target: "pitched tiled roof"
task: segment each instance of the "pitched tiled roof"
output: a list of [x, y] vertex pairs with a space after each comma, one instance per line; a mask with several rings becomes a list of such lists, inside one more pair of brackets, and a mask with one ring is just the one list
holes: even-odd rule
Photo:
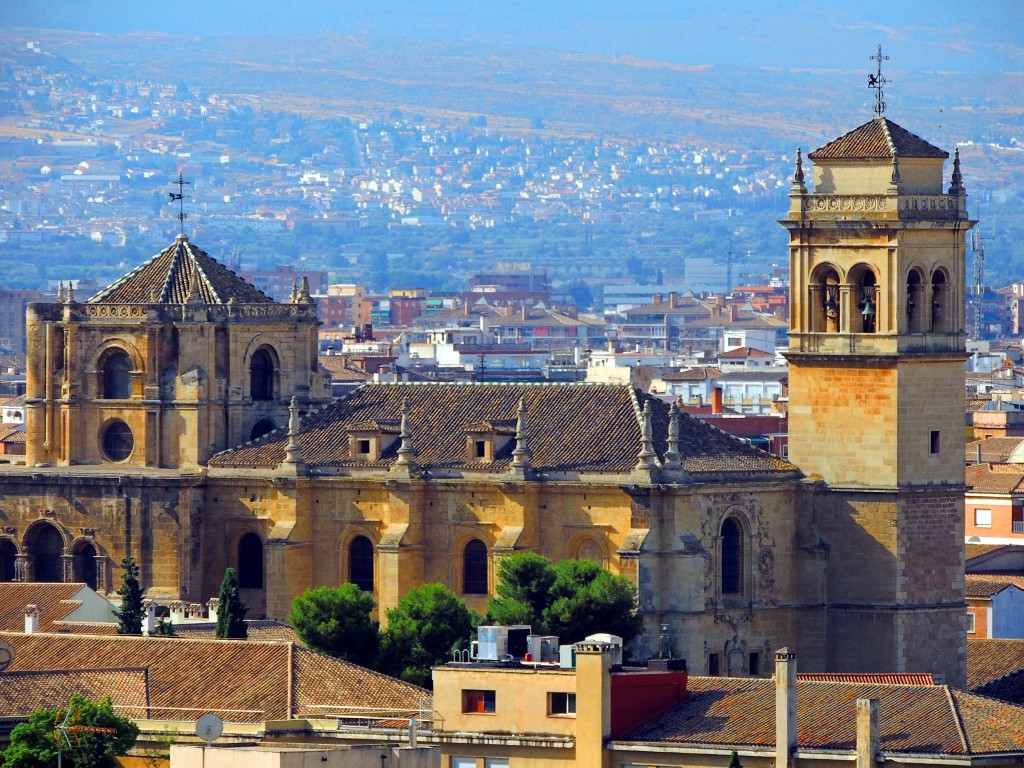
[[1024, 640], [1008, 639], [968, 639], [968, 655], [967, 676], [968, 688], [972, 690], [995, 679], [1024, 668]]
[[[1024, 709], [945, 686], [836, 683], [797, 681], [798, 748], [853, 751], [856, 744], [856, 699], [873, 698], [880, 701], [881, 749], [886, 752], [962, 755], [1024, 750]], [[688, 699], [629, 733], [622, 741], [693, 743], [710, 745], [774, 747], [775, 737], [775, 681], [767, 680], [691, 677], [688, 686]]]
[[79, 694], [90, 700], [96, 701], [104, 697], [110, 697], [118, 715], [132, 717], [144, 717], [147, 700], [147, 672], [143, 669], [104, 669], [92, 670], [29, 672], [6, 672], [0, 676], [0, 709], [5, 717], [26, 717], [38, 709], [57, 709], [66, 708], [72, 694]]
[[332, 381], [338, 382], [343, 381], [354, 381], [361, 382], [369, 380], [372, 376], [363, 371], [353, 368], [347, 357], [340, 355], [319, 355], [319, 364], [330, 373]]
[[1010, 494], [1016, 492], [1024, 491], [1024, 465], [1012, 464], [999, 464], [984, 463], [966, 466], [966, 483], [968, 490], [981, 493]]
[[25, 607], [29, 604], [36, 605], [40, 613], [40, 631], [55, 631], [53, 627], [54, 623], [62, 620], [79, 607], [81, 603], [73, 600], [74, 596], [86, 586], [81, 583], [21, 583], [1, 582], [0, 587], [0, 630], [13, 631], [23, 631], [25, 626]]
[[372, 671], [322, 655], [291, 643], [118, 636], [114, 637], [0, 632], [0, 640], [13, 646], [16, 654], [10, 671], [56, 671], [136, 668], [146, 670], [149, 677], [149, 702], [153, 719], [194, 719], [197, 710], [220, 712], [224, 718], [239, 722], [256, 722], [315, 711], [314, 707], [343, 706], [417, 710], [426, 690]]
[[974, 688], [971, 692], [1018, 705], [1024, 705], [1024, 668], [1007, 674]]
[[886, 118], [878, 117], [856, 128], [807, 155], [813, 161], [824, 159], [872, 159], [891, 158], [895, 152], [901, 158], [948, 158], [948, 152], [938, 148]]
[[[966, 462], [978, 462], [978, 449], [981, 448], [981, 462], [1007, 462], [1010, 457], [1024, 442], [1024, 437], [993, 437], [970, 442], [966, 445]], [[1024, 472], [1024, 465], [1020, 465], [1022, 472]]]
[[986, 573], [980, 574], [966, 573], [965, 597], [990, 597], [997, 594], [1007, 588], [1013, 586], [1021, 587], [1015, 581], [1024, 582], [1024, 575], [1016, 574], [1007, 577], [1000, 574]]
[[762, 358], [767, 357], [774, 357], [774, 355], [759, 349], [746, 346], [742, 346], [726, 352], [719, 353], [719, 359], [743, 358], [754, 357]]
[[661, 377], [663, 381], [702, 381], [716, 378], [722, 375], [721, 370], [715, 367], [709, 366], [699, 366], [701, 367], [690, 368], [675, 372], [666, 374]]
[[798, 680], [812, 682], [856, 683], [861, 684], [908, 685], [936, 685], [933, 676], [928, 673], [834, 673], [798, 673]]
[[[295, 631], [289, 625], [273, 620], [246, 620], [247, 640], [265, 642], [286, 642], [299, 643], [300, 641]], [[210, 639], [215, 636], [216, 622], [193, 623], [175, 624], [173, 628], [175, 637], [197, 639]]]
[[[583, 384], [412, 384], [369, 384], [303, 420], [298, 438], [305, 463], [318, 466], [369, 466], [350, 456], [348, 434], [354, 425], [373, 420], [393, 420], [400, 416], [403, 401], [408, 399], [413, 446], [419, 451], [417, 460], [422, 468], [483, 470], [497, 473], [509, 470], [515, 440], [510, 440], [491, 463], [481, 464], [466, 454], [466, 428], [483, 422], [515, 424], [520, 399], [525, 402], [533, 468], [542, 472], [628, 472], [636, 465], [640, 444], [640, 412], [645, 401], [651, 404], [654, 447], [660, 459], [667, 449], [668, 403], [627, 386]], [[691, 474], [733, 472], [796, 472], [795, 467], [704, 424], [699, 420], [683, 414], [680, 430], [680, 451], [683, 468]], [[279, 429], [251, 444], [216, 455], [210, 462], [212, 467], [274, 467], [283, 459], [287, 436]], [[395, 439], [375, 466], [387, 468], [394, 462], [399, 444]]]
[[965, 545], [965, 552], [966, 560], [968, 561], [986, 554], [1002, 549], [1007, 546], [1013, 546], [1002, 544], [979, 544], [969, 543]]
[[273, 299], [222, 265], [182, 236], [178, 236], [171, 246], [89, 299], [89, 304], [152, 303], [183, 304], [188, 300], [194, 279], [202, 304], [226, 304], [233, 299], [237, 304], [274, 303]]

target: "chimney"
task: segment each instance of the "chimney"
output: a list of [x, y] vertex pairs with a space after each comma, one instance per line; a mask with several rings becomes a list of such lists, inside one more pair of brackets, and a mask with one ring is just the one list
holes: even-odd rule
[[39, 632], [40, 616], [38, 606], [34, 604], [29, 604], [25, 606], [25, 634], [34, 634]]
[[728, 319], [730, 323], [736, 322], [736, 305], [729, 305], [727, 309], [728, 309]]
[[723, 413], [723, 391], [722, 387], [716, 387], [713, 389], [712, 408], [712, 414], [719, 415]]
[[876, 768], [876, 759], [880, 751], [879, 712], [879, 699], [856, 699], [856, 750], [857, 768]]
[[797, 733], [796, 710], [797, 700], [796, 681], [797, 675], [796, 652], [788, 648], [782, 648], [775, 653], [776, 721], [775, 768], [791, 768], [793, 754], [797, 745]]
[[678, 307], [678, 293], [674, 291], [669, 293], [668, 303], [670, 309], [674, 309]]
[[172, 602], [169, 604], [170, 616], [170, 621], [175, 624], [184, 623], [186, 619], [186, 605], [183, 601], [177, 600]]
[[528, 306], [524, 303], [521, 307], [520, 319], [525, 322], [528, 318]]
[[976, 463], [981, 465], [982, 461], [982, 445], [980, 441], [976, 445]]
[[576, 732], [576, 764], [591, 766], [602, 766], [605, 755], [605, 742], [611, 734], [611, 682], [612, 648], [611, 644], [585, 641], [575, 645], [576, 657], [576, 686], [578, 691], [589, 691], [588, 695], [580, 697], [577, 707]]
[[145, 613], [143, 624], [143, 635], [147, 636], [152, 635], [156, 628], [156, 603], [152, 600], [146, 600], [143, 605]]
[[658, 293], [653, 295], [652, 300], [652, 304], [659, 304], [663, 302], [663, 293]]
[[216, 623], [218, 619], [219, 598], [211, 598], [207, 603], [209, 621]]

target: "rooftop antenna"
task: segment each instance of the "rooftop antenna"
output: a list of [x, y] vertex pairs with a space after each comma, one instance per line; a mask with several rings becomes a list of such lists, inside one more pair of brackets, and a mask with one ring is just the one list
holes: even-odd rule
[[[985, 253], [984, 246], [984, 238], [978, 228], [971, 231], [972, 239], [974, 292], [973, 299], [974, 316], [973, 321], [973, 332], [975, 340], [980, 340], [982, 336], [983, 316], [983, 274]], [[980, 221], [980, 201], [979, 199], [977, 216]]]
[[885, 112], [886, 106], [884, 99], [883, 86], [891, 82], [882, 75], [882, 61], [890, 60], [888, 55], [883, 56], [881, 45], [878, 46], [877, 54], [869, 57], [870, 60], [877, 61], [877, 74], [868, 74], [868, 87], [876, 90], [875, 104], [872, 111], [879, 117]]
[[171, 183], [179, 187], [179, 193], [169, 193], [170, 202], [179, 201], [179, 212], [177, 216], [180, 223], [181, 233], [184, 236], [184, 222], [187, 217], [183, 210], [183, 187], [192, 183], [183, 180], [181, 171], [179, 169], [178, 180]]

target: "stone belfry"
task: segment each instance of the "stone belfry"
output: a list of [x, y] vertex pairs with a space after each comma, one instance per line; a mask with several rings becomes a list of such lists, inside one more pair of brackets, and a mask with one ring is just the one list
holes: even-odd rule
[[193, 468], [204, 465], [211, 455], [288, 424], [290, 398], [296, 397], [302, 408], [329, 400], [317, 360], [317, 310], [305, 284], [286, 305], [274, 301], [192, 244], [185, 235], [179, 235], [171, 246], [88, 300], [80, 303], [70, 288], [54, 304], [30, 304], [27, 317], [28, 357], [26, 404], [27, 465], [105, 464], [144, 467]]
[[798, 151], [787, 218], [780, 222], [789, 234], [791, 301], [789, 364], [789, 458], [809, 477], [816, 531], [804, 532], [827, 543], [828, 561], [844, 567], [827, 567], [827, 621], [823, 641], [829, 670], [933, 671], [952, 683], [964, 683], [965, 648], [963, 586], [963, 453], [965, 232], [975, 223], [969, 220], [958, 153], [948, 183], [944, 176], [945, 152], [880, 115], [810, 154], [814, 172], [810, 192]]

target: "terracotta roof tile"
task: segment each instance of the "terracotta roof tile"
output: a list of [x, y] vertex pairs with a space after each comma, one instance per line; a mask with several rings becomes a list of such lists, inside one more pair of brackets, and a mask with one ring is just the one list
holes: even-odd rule
[[936, 685], [933, 676], [927, 673], [798, 673], [798, 680], [813, 682], [824, 682], [897, 685]]
[[[969, 442], [966, 447], [965, 457], [968, 462], [977, 462], [979, 446], [981, 450], [981, 462], [1006, 462], [1017, 448], [1024, 444], [1024, 437], [992, 437], [986, 439]], [[1024, 471], [1024, 465], [1021, 465], [1021, 470]]]
[[[272, 620], [246, 620], [247, 640], [262, 642], [284, 642], [301, 643], [293, 628], [286, 624]], [[215, 637], [216, 625], [213, 621], [212, 622], [194, 623], [174, 624], [173, 629], [176, 637], [194, 639], [211, 639]]]
[[[640, 406], [651, 403], [654, 446], [659, 458], [667, 451], [668, 403], [627, 386], [582, 384], [402, 384], [369, 384], [302, 420], [299, 438], [303, 460], [313, 466], [366, 466], [350, 457], [348, 434], [354, 425], [375, 420], [394, 420], [400, 415], [403, 400], [408, 399], [412, 437], [420, 467], [440, 469], [480, 469], [497, 473], [510, 469], [512, 445], [487, 464], [480, 464], [466, 454], [466, 429], [481, 422], [515, 424], [520, 398], [525, 402], [533, 467], [540, 472], [629, 472], [636, 465], [640, 444]], [[690, 473], [757, 472], [796, 472], [795, 467], [684, 414], [681, 420], [680, 449], [683, 468]], [[260, 467], [275, 466], [283, 459], [287, 438], [284, 430], [275, 431], [251, 444], [216, 455], [210, 466]], [[396, 458], [398, 441], [394, 439], [375, 466], [388, 468]]]
[[969, 543], [965, 545], [965, 552], [966, 560], [968, 561], [986, 554], [1002, 549], [1007, 546], [1013, 546], [1002, 544], [979, 544]]
[[891, 158], [895, 151], [900, 157], [927, 158], [949, 158], [949, 153], [932, 145], [920, 137], [908, 131], [887, 118], [880, 117], [867, 122], [807, 155], [813, 161], [824, 159], [872, 159]]
[[25, 607], [29, 604], [36, 605], [40, 613], [40, 631], [53, 631], [54, 622], [61, 621], [82, 604], [72, 598], [87, 585], [79, 583], [36, 583], [26, 582], [18, 583], [2, 582], [0, 586], [0, 630], [22, 632], [25, 626]]
[[978, 493], [1010, 494], [1019, 491], [1024, 480], [1024, 465], [1010, 464], [996, 464], [985, 463], [966, 466], [966, 484], [969, 490]]
[[0, 676], [0, 709], [5, 717], [26, 717], [37, 709], [55, 709], [66, 708], [70, 697], [77, 693], [93, 701], [109, 696], [119, 715], [131, 717], [144, 717], [147, 700], [147, 674], [145, 669], [113, 669], [87, 670], [67, 671], [6, 672]]
[[271, 298], [221, 264], [183, 237], [179, 236], [172, 245], [88, 300], [89, 304], [156, 303], [182, 304], [187, 302], [194, 277], [201, 301], [206, 304], [226, 304], [232, 300], [242, 304], [275, 303]]
[[144, 637], [108, 637], [0, 632], [0, 640], [14, 646], [16, 656], [10, 670], [16, 672], [31, 671], [140, 668], [148, 671], [151, 713], [154, 719], [192, 719], [198, 710], [215, 711], [229, 720], [247, 722], [280, 719], [316, 706], [384, 707], [407, 710], [419, 708], [421, 699], [429, 694], [423, 689], [289, 643]]
[[[880, 700], [881, 749], [886, 752], [929, 754], [978, 754], [1024, 750], [1024, 709], [945, 686], [838, 683], [797, 681], [798, 744], [801, 749], [854, 750], [856, 743], [856, 699], [871, 698]], [[688, 699], [628, 734], [622, 741], [716, 744], [773, 747], [775, 738], [775, 688], [772, 680], [690, 677]]]
[[1024, 575], [1019, 574], [1007, 577], [999, 574], [989, 573], [978, 574], [968, 573], [965, 577], [965, 597], [990, 597], [1012, 586], [1022, 587], [1017, 581], [1024, 583]]
[[972, 690], [995, 679], [1024, 668], [1024, 640], [1008, 639], [968, 639], [968, 655], [967, 676], [968, 688]]
[[973, 689], [972, 693], [985, 696], [1018, 705], [1024, 705], [1024, 668], [997, 678]]

